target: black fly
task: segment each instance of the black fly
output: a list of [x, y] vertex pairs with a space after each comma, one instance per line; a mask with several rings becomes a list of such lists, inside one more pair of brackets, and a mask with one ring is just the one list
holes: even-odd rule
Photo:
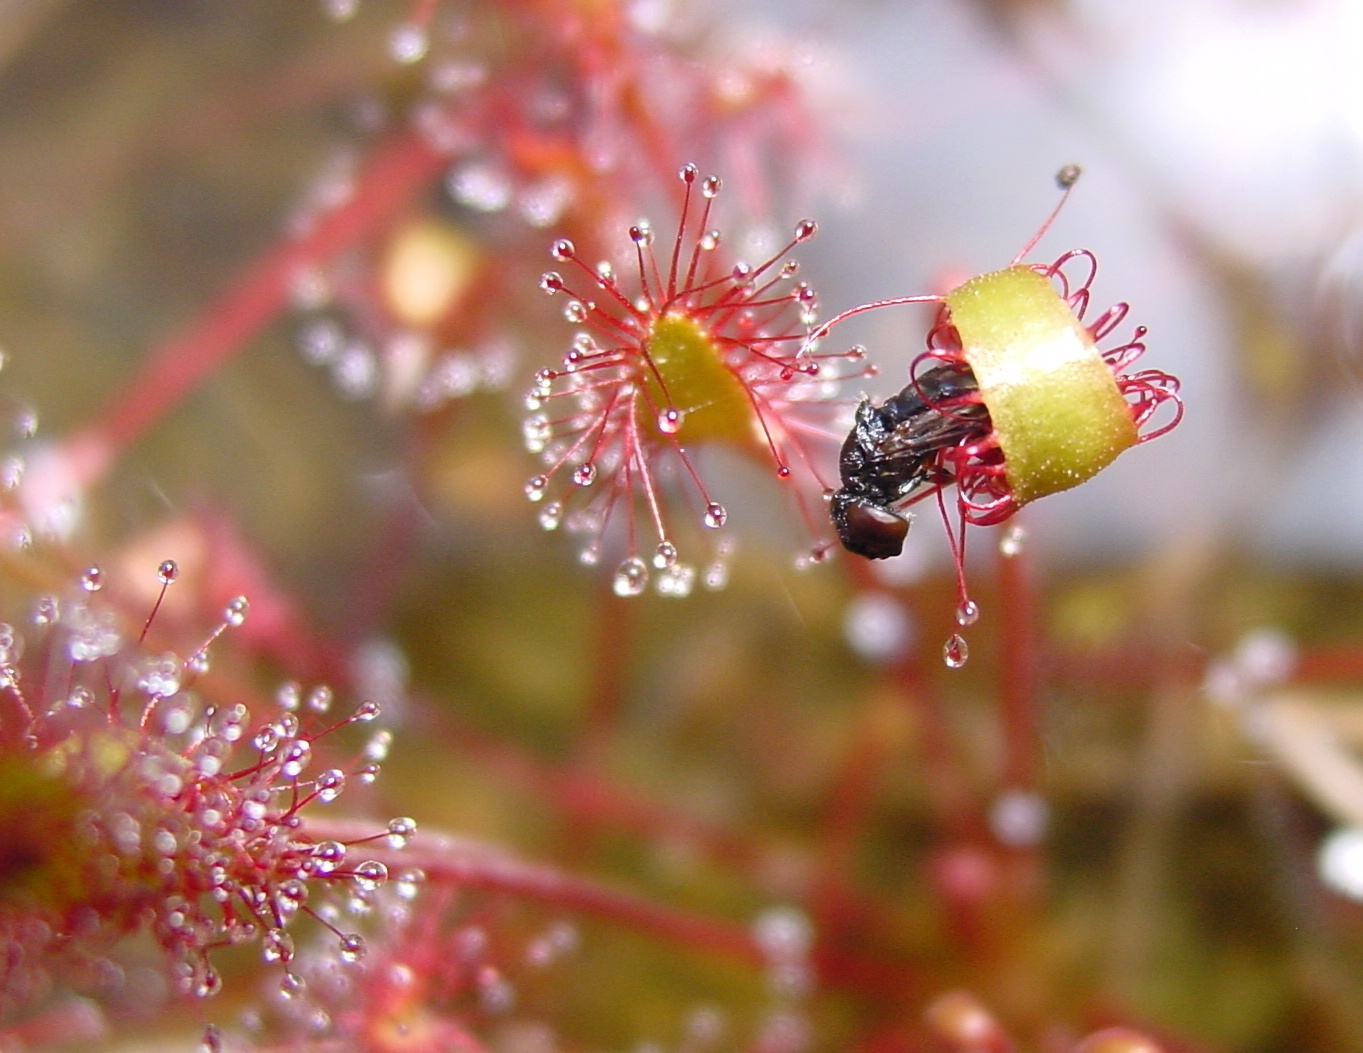
[[938, 463], [938, 452], [958, 445], [964, 439], [989, 432], [989, 412], [978, 398], [975, 377], [963, 363], [937, 365], [915, 376], [904, 389], [877, 407], [864, 398], [857, 408], [854, 425], [842, 447], [839, 464], [842, 487], [831, 497], [830, 515], [843, 546], [851, 552], [869, 559], [885, 559], [900, 554], [910, 524], [896, 508], [922, 486], [951, 482]]

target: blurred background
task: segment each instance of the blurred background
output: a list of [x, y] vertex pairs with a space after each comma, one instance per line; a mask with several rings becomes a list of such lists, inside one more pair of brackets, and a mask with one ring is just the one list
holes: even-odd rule
[[[0, 9], [0, 382], [33, 466], [64, 450], [45, 486], [73, 500], [31, 557], [57, 577], [94, 562], [136, 590], [166, 557], [182, 563], [185, 622], [210, 627], [222, 596], [246, 592], [261, 615], [241, 644], [261, 685], [290, 677], [385, 701], [395, 740], [373, 810], [500, 845], [516, 855], [750, 935], [757, 954], [729, 954], [571, 906], [490, 893], [432, 896], [454, 934], [468, 918], [505, 933], [570, 931], [572, 949], [550, 969], [507, 967], [518, 998], [437, 1004], [488, 1049], [1071, 1049], [1099, 1027], [1129, 1026], [1166, 1050], [1363, 1050], [1363, 765], [1358, 688], [1363, 671], [1363, 9], [1348, 0], [1013, 0], [465, 3], [26, 0]], [[998, 529], [973, 537], [968, 571], [981, 612], [964, 669], [942, 665], [956, 600], [948, 549], [928, 503], [902, 557], [874, 567], [847, 556], [797, 568], [801, 529], [770, 470], [717, 451], [701, 463], [732, 513], [728, 588], [622, 601], [525, 499], [524, 396], [536, 371], [561, 360], [573, 329], [535, 285], [559, 233], [611, 253], [640, 214], [668, 233], [676, 210], [672, 173], [686, 160], [726, 177], [718, 222], [744, 251], [777, 250], [798, 217], [817, 216], [821, 234], [798, 253], [825, 316], [870, 299], [938, 291], [1012, 261], [1056, 205], [1055, 171], [1077, 161], [1086, 174], [1029, 261], [1089, 247], [1099, 259], [1094, 308], [1125, 300], [1149, 334], [1143, 364], [1182, 378], [1183, 424], [1080, 487], [1023, 510], [1021, 554], [1001, 558]], [[245, 1048], [399, 1049], [371, 1035], [298, 1036], [253, 1007], [269, 983], [243, 974], [209, 1007], [109, 1004], [110, 1048], [190, 1048], [210, 1018]], [[880, 375], [852, 381], [846, 396], [894, 394], [931, 321], [926, 309], [900, 306], [849, 320], [834, 340], [865, 343]], [[970, 1044], [930, 1008], [962, 991], [1010, 1037]], [[556, 133], [536, 140], [487, 133], [519, 122]], [[80, 471], [71, 437], [103, 439]]]

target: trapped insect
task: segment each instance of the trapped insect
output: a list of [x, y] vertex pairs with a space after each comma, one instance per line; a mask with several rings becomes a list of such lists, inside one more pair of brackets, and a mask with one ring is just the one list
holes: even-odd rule
[[988, 434], [990, 422], [984, 403], [970, 399], [979, 391], [969, 366], [944, 364], [927, 369], [879, 407], [864, 398], [856, 409], [855, 422], [842, 448], [839, 463], [842, 487], [832, 495], [829, 515], [846, 550], [869, 559], [882, 559], [900, 555], [909, 527], [907, 517], [895, 507], [924, 487], [949, 483], [936, 459], [939, 451]]
[[[908, 531], [907, 505], [936, 495], [955, 560], [961, 611], [977, 611], [967, 594], [964, 573], [966, 527], [998, 524], [1035, 499], [1079, 485], [1107, 466], [1125, 449], [1164, 434], [1178, 424], [1183, 412], [1178, 379], [1158, 369], [1129, 370], [1145, 350], [1143, 326], [1115, 346], [1100, 346], [1128, 316], [1128, 304], [1118, 303], [1086, 322], [1097, 261], [1089, 250], [1070, 250], [1048, 265], [1021, 263], [1054, 221], [1080, 172], [1069, 165], [1056, 176], [1064, 195], [1049, 217], [1008, 267], [973, 278], [945, 294], [900, 297], [864, 304], [841, 313], [812, 332], [811, 345], [848, 317], [879, 307], [915, 303], [935, 304], [939, 310], [925, 349], [911, 365], [909, 384], [878, 406], [863, 399], [840, 456], [841, 487], [830, 496], [830, 518], [846, 550], [869, 559], [884, 559], [900, 554]], [[957, 521], [951, 524], [942, 493], [956, 486]], [[1169, 410], [1158, 425], [1151, 422], [1163, 406]]]

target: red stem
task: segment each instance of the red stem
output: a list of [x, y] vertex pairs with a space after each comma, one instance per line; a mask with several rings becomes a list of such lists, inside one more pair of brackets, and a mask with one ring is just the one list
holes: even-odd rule
[[[502, 893], [593, 916], [692, 950], [763, 964], [767, 958], [749, 927], [661, 905], [636, 895], [546, 866], [525, 862], [494, 846], [450, 835], [420, 834], [401, 851], [391, 851], [375, 840], [365, 844], [364, 852], [396, 870], [421, 868], [428, 883]], [[817, 947], [811, 957], [822, 980], [866, 996], [902, 1000], [920, 989], [921, 978], [901, 963]], [[373, 826], [361, 821], [309, 819], [309, 835], [319, 839], [333, 838], [345, 842], [365, 842], [372, 836]]]

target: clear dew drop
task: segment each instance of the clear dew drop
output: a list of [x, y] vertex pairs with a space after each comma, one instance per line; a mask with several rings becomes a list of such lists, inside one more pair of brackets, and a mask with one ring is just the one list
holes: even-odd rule
[[174, 582], [178, 578], [179, 570], [175, 561], [171, 560], [165, 560], [160, 565], [158, 569], [158, 578], [162, 584], [168, 585]]
[[1079, 165], [1071, 163], [1066, 165], [1060, 169], [1056, 176], [1056, 181], [1059, 188], [1063, 190], [1067, 190], [1073, 186], [1082, 174], [1082, 170]]
[[582, 487], [590, 486], [596, 480], [597, 474], [597, 469], [595, 464], [589, 461], [575, 468], [572, 475], [572, 479], [575, 485]]
[[96, 566], [91, 566], [84, 571], [80, 578], [80, 587], [85, 591], [91, 593], [99, 591], [102, 586], [102, 572], [100, 568]]
[[559, 238], [552, 243], [551, 250], [551, 257], [557, 261], [562, 262], [571, 260], [575, 254], [575, 245], [569, 238]]
[[718, 248], [721, 243], [721, 231], [715, 227], [703, 233], [698, 240], [698, 245], [701, 250], [706, 251], [712, 251]]
[[542, 290], [551, 295], [555, 294], [563, 290], [565, 286], [564, 278], [556, 270], [543, 273], [539, 281], [539, 285]]
[[999, 551], [1002, 556], [1009, 558], [1015, 557], [1023, 551], [1026, 536], [1024, 528], [1017, 524], [1012, 524], [1006, 528], [999, 542]]
[[60, 602], [58, 597], [49, 594], [40, 596], [35, 603], [33, 617], [33, 623], [38, 626], [44, 626], [53, 624], [60, 620]]
[[656, 590], [659, 596], [675, 598], [685, 598], [693, 592], [696, 576], [696, 570], [694, 566], [684, 563], [675, 563], [662, 570], [656, 581]]
[[357, 707], [351, 719], [356, 722], [362, 723], [373, 721], [381, 715], [382, 707], [377, 701], [367, 700]]
[[680, 431], [683, 420], [683, 412], [673, 406], [659, 412], [657, 424], [659, 431], [666, 435], [675, 435]]
[[225, 620], [229, 626], [238, 627], [243, 624], [249, 611], [249, 603], [245, 596], [238, 596], [229, 602], [225, 610]]
[[625, 597], [641, 595], [648, 585], [649, 571], [643, 560], [635, 555], [622, 561], [616, 571], [613, 581], [613, 590], [617, 596]]
[[304, 979], [299, 974], [286, 971], [281, 978], [279, 986], [280, 993], [286, 1000], [292, 1000], [298, 997], [304, 992], [306, 985]]
[[0, 461], [0, 489], [6, 492], [12, 492], [18, 489], [23, 479], [26, 463], [21, 456], [11, 454]]
[[717, 176], [707, 176], [703, 181], [701, 187], [703, 196], [708, 199], [712, 199], [716, 197], [722, 188], [722, 180]]
[[363, 937], [358, 934], [353, 933], [344, 935], [340, 939], [340, 958], [347, 963], [354, 963], [360, 961], [367, 952], [367, 944]]
[[294, 712], [300, 707], [302, 696], [302, 688], [296, 681], [290, 681], [280, 685], [275, 694], [276, 705], [283, 711]]
[[424, 29], [415, 23], [403, 22], [394, 27], [388, 38], [388, 49], [391, 56], [398, 63], [410, 65], [419, 61], [426, 55], [429, 45], [429, 39]]
[[389, 847], [395, 850], [405, 847], [411, 837], [415, 834], [417, 827], [416, 821], [408, 817], [396, 817], [389, 821], [387, 828], [387, 840]]
[[214, 996], [220, 992], [222, 985], [221, 975], [210, 965], [204, 964], [197, 978], [191, 985], [191, 992], [195, 997], [206, 999]]
[[263, 960], [269, 963], [292, 961], [295, 955], [295, 948], [292, 936], [286, 930], [278, 929], [270, 929], [265, 933], [262, 949]]
[[967, 663], [969, 652], [968, 645], [964, 637], [958, 633], [953, 633], [944, 644], [943, 651], [943, 660], [947, 667], [953, 669], [960, 669]]
[[589, 313], [588, 307], [580, 301], [575, 300], [570, 302], [564, 307], [563, 314], [564, 318], [570, 323], [575, 324], [582, 324], [587, 320]]
[[12, 425], [14, 432], [19, 438], [26, 439], [32, 438], [37, 433], [39, 424], [37, 411], [30, 407], [21, 407], [14, 415]]
[[676, 546], [673, 542], [664, 540], [657, 546], [653, 559], [654, 568], [662, 569], [670, 567], [676, 563], [678, 556], [678, 551]]
[[812, 238], [816, 235], [818, 228], [817, 222], [812, 219], [802, 219], [795, 227], [795, 240], [798, 242], [803, 242]]
[[699, 170], [696, 164], [688, 162], [679, 169], [678, 175], [679, 179], [685, 183], [689, 184], [693, 183], [698, 178]]
[[314, 712], [325, 713], [329, 711], [334, 700], [334, 693], [328, 685], [322, 684], [313, 688], [308, 694], [306, 702], [308, 708]]
[[976, 601], [966, 598], [957, 607], [955, 613], [957, 624], [963, 627], [971, 626], [977, 623], [980, 617], [980, 610]]
[[524, 491], [528, 499], [533, 502], [538, 502], [542, 500], [547, 490], [549, 481], [546, 475], [536, 475], [529, 480], [524, 487]]
[[727, 511], [723, 505], [713, 502], [708, 504], [703, 517], [703, 522], [706, 527], [716, 529], [724, 526], [727, 521]]
[[559, 501], [551, 501], [543, 507], [538, 517], [540, 525], [546, 531], [556, 530], [561, 524], [564, 513], [564, 504]]
[[354, 879], [357, 885], [364, 891], [374, 891], [388, 879], [388, 870], [385, 864], [376, 860], [366, 860], [358, 865], [355, 870]]
[[334, 800], [340, 795], [344, 788], [346, 778], [344, 772], [338, 769], [329, 769], [318, 776], [315, 783], [315, 790], [318, 799], [324, 803], [328, 803]]

